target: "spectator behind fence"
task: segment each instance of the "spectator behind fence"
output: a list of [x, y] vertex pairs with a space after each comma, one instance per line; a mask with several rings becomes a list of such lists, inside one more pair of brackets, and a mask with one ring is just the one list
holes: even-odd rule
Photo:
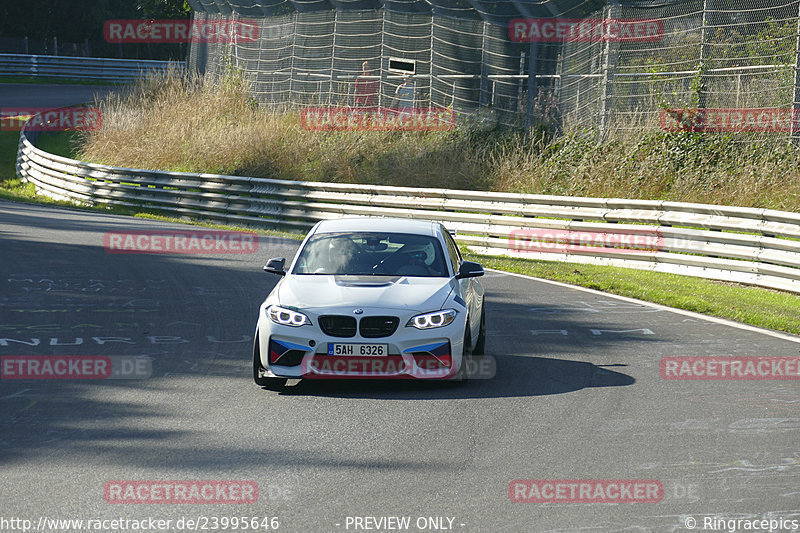
[[355, 85], [355, 106], [364, 108], [377, 107], [377, 98], [379, 87], [379, 81], [371, 77], [372, 73], [367, 60], [362, 63], [362, 74], [356, 78]]
[[415, 81], [409, 76], [405, 76], [402, 83], [396, 89], [393, 105], [401, 114], [406, 113], [410, 113], [414, 106], [415, 98]]

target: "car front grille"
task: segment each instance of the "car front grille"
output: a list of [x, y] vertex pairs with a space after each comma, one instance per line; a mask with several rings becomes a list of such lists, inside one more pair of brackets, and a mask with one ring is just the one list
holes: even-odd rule
[[391, 336], [396, 331], [399, 324], [399, 318], [390, 316], [371, 316], [360, 319], [359, 330], [361, 336], [365, 338], [378, 338]]
[[319, 323], [322, 330], [325, 334], [334, 337], [342, 337], [340, 338], [354, 337], [357, 329], [357, 323], [354, 317], [339, 315], [324, 315], [319, 317]]
[[397, 329], [399, 325], [399, 318], [391, 316], [372, 316], [364, 317], [357, 323], [356, 318], [344, 315], [324, 315], [319, 317], [319, 323], [322, 330], [325, 334], [333, 337], [348, 338], [355, 336], [357, 329], [361, 336], [365, 338], [379, 338], [391, 336]]

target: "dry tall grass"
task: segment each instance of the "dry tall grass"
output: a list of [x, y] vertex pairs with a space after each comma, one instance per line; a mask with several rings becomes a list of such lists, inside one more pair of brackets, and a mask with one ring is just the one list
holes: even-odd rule
[[287, 179], [487, 190], [502, 190], [543, 194], [654, 199], [765, 207], [800, 212], [800, 154], [784, 140], [766, 138], [742, 143], [743, 136], [620, 130], [598, 145], [590, 133], [577, 131], [546, 140], [508, 132], [455, 130], [448, 132], [357, 132], [323, 133], [302, 130], [297, 112], [261, 111], [250, 98], [248, 85], [235, 74], [212, 86], [201, 79], [184, 79], [175, 73], [144, 81], [127, 92], [99, 104], [104, 112], [103, 129], [83, 135], [77, 156], [85, 160], [126, 167], [234, 174]]

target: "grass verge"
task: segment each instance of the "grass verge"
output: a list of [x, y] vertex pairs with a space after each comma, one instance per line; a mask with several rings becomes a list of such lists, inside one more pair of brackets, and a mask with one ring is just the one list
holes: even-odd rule
[[729, 319], [751, 325], [800, 335], [800, 295], [673, 274], [624, 268], [479, 255], [463, 250], [466, 258], [480, 263], [485, 267], [552, 280], [704, 314]]
[[800, 152], [782, 137], [751, 133], [712, 134], [661, 131], [656, 123], [621, 124], [599, 144], [593, 131], [573, 127], [556, 137], [539, 128], [534, 133], [461, 125], [449, 131], [357, 131], [321, 132], [302, 129], [298, 110], [260, 109], [241, 73], [232, 72], [218, 81], [196, 78], [182, 78], [173, 72], [146, 81], [102, 102], [103, 128], [85, 133], [80, 150], [80, 159], [117, 166], [179, 171], [206, 172], [281, 179], [516, 192], [539, 194], [667, 200], [800, 211]]
[[[0, 131], [0, 198], [17, 201], [32, 203], [44, 203], [56, 205], [70, 206], [74, 204], [56, 201], [37, 195], [32, 184], [24, 183], [16, 176], [16, 158], [19, 140], [19, 131]], [[57, 133], [44, 135], [39, 145], [42, 149], [51, 153], [68, 157], [73, 157], [75, 147], [74, 140], [75, 134], [70, 132], [59, 132]]]

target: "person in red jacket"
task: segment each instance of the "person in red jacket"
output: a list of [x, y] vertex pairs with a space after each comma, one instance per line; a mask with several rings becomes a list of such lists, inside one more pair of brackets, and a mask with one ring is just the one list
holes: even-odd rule
[[362, 62], [362, 74], [356, 78], [355, 85], [355, 107], [368, 108], [377, 107], [378, 100], [379, 80], [372, 77], [372, 72], [367, 61]]

